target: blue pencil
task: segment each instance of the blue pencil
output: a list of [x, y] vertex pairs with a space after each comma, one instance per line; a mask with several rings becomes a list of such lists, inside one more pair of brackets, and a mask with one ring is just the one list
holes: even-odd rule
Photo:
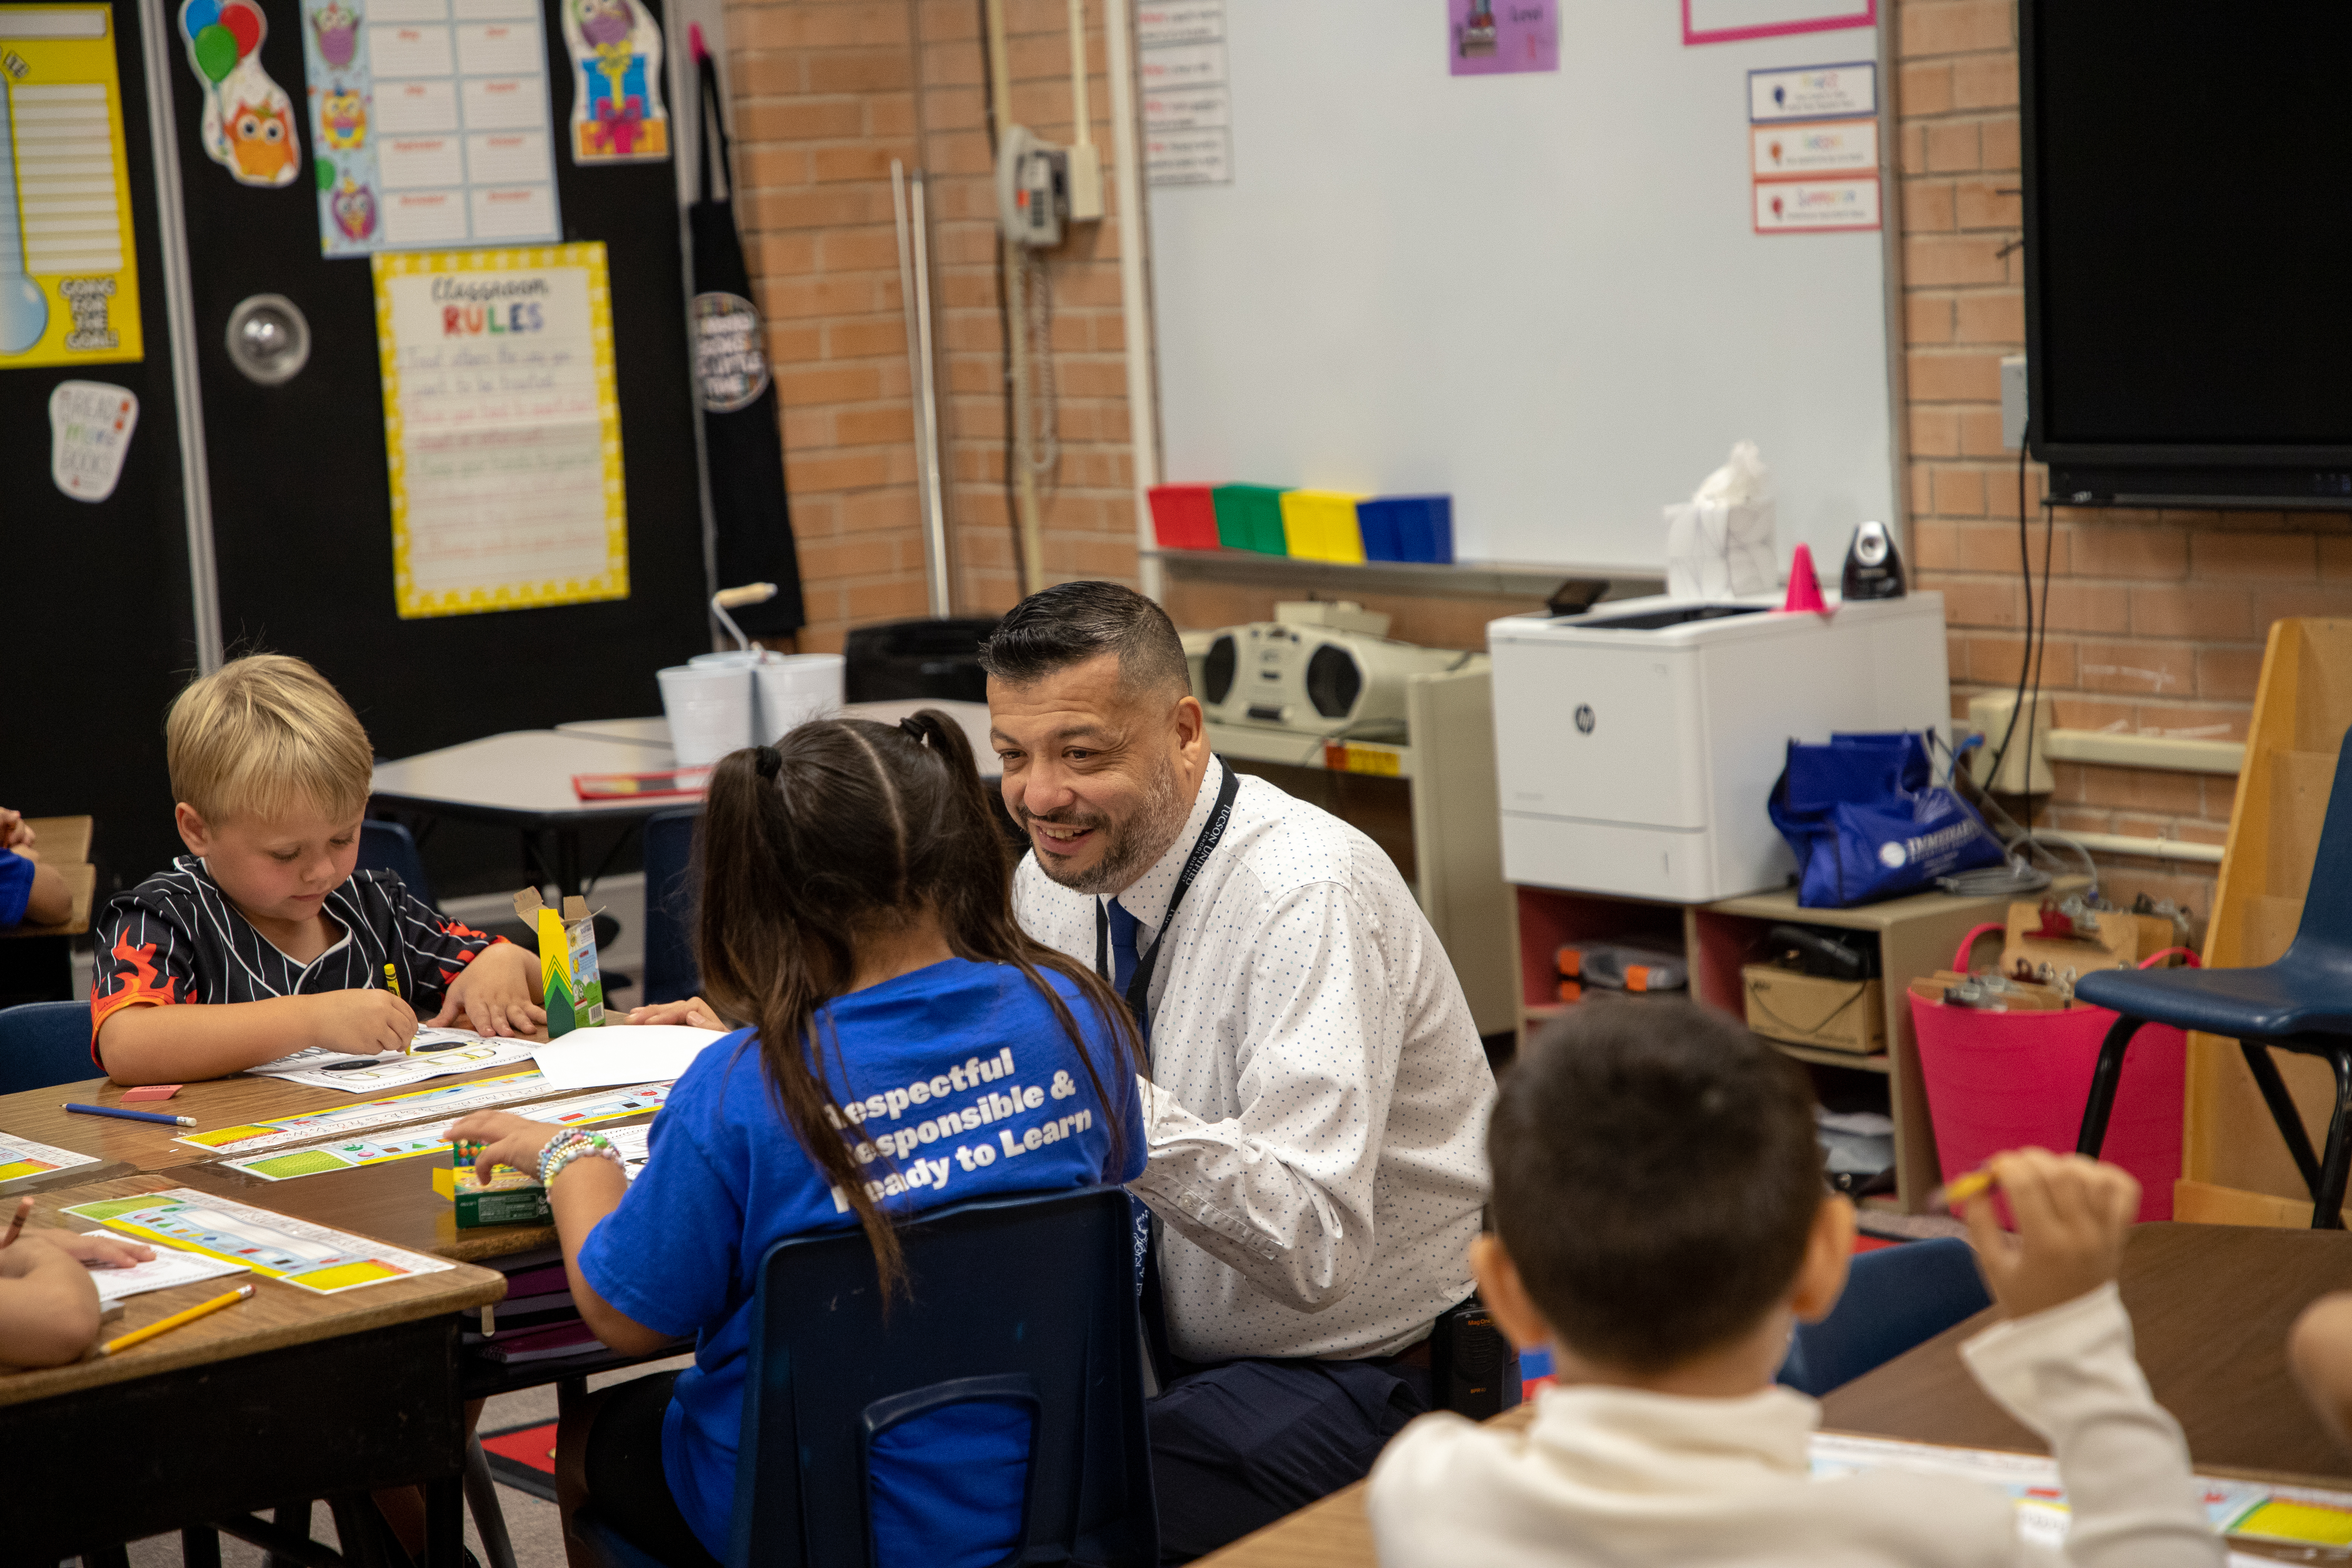
[[64, 1109], [68, 1111], [184, 1127], [196, 1126], [195, 1118], [72, 1102], [65, 1102]]

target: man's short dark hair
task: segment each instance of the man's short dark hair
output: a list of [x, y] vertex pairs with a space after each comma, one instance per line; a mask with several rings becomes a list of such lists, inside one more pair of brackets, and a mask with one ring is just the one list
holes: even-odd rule
[[1171, 688], [1178, 692], [1190, 691], [1190, 676], [1181, 641], [1171, 621], [1157, 603], [1124, 585], [1102, 580], [1063, 583], [1028, 596], [1006, 615], [978, 653], [986, 674], [1013, 686], [1025, 686], [1074, 665], [1108, 654], [1118, 655], [1123, 685], [1133, 693]]
[[1800, 1068], [1726, 1015], [1683, 1003], [1602, 1000], [1585, 1001], [1541, 1035], [1506, 1076], [1488, 1130], [1496, 1227], [1535, 1304], [1565, 1343], [1585, 1360], [1649, 1374], [1684, 1363], [1747, 1333], [1791, 1289], [1826, 1190], [1809, 1083]]

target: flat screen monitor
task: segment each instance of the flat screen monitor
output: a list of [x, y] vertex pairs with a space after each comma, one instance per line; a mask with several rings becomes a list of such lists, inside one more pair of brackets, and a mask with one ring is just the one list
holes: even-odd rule
[[2032, 453], [2052, 466], [2051, 492], [2060, 502], [2352, 507], [2352, 95], [2344, 85], [2352, 53], [2352, 5], [2307, 0], [2277, 6], [2216, 5], [2207, 0], [2024, 0], [2020, 7], [2024, 247]]

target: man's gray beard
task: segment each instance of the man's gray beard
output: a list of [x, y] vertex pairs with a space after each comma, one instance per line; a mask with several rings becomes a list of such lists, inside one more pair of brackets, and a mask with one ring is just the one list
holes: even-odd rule
[[1171, 758], [1155, 777], [1136, 814], [1126, 823], [1108, 828], [1108, 847], [1102, 859], [1086, 872], [1066, 873], [1055, 870], [1045, 855], [1034, 856], [1042, 870], [1060, 885], [1091, 896], [1114, 896], [1132, 884], [1167, 852], [1180, 834], [1190, 811], [1179, 787], [1176, 767]]

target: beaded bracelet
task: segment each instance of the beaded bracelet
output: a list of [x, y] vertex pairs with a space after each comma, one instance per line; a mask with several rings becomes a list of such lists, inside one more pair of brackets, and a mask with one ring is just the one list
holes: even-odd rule
[[556, 1174], [574, 1160], [584, 1155], [608, 1159], [617, 1166], [621, 1163], [621, 1153], [601, 1134], [574, 1129], [561, 1133], [543, 1147], [539, 1162], [537, 1179], [541, 1188], [550, 1185]]

